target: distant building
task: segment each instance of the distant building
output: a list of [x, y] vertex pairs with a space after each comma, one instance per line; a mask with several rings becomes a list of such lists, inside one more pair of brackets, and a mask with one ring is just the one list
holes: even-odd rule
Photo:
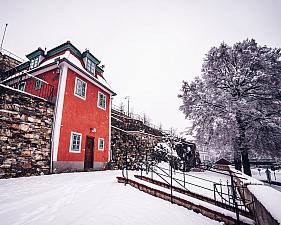
[[210, 152], [206, 146], [200, 145], [198, 146], [198, 150], [200, 157], [201, 162], [212, 161], [213, 161], [213, 159], [210, 154]]
[[88, 50], [81, 52], [72, 44], [69, 41], [46, 52], [40, 48], [27, 55], [28, 61], [17, 66], [6, 73], [7, 78], [2, 83], [37, 96], [52, 102], [55, 104], [55, 112], [54, 116], [51, 146], [51, 160], [53, 168], [58, 171], [73, 170], [103, 169], [110, 159], [111, 103], [112, 98], [115, 94], [105, 79], [103, 73], [103, 66], [100, 66], [100, 61]]

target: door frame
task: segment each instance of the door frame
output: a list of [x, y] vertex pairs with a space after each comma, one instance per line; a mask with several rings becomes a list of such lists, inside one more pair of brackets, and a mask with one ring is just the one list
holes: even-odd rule
[[[84, 169], [85, 171], [89, 169], [93, 169], [94, 159], [94, 145], [95, 145], [94, 143], [95, 137], [90, 136], [86, 136], [85, 148], [84, 163]], [[91, 154], [91, 166], [89, 167], [87, 167], [86, 166], [88, 162], [86, 160], [87, 149], [87, 145], [89, 140], [91, 140], [93, 144], [92, 143], [92, 148], [90, 152], [91, 152], [92, 156]]]

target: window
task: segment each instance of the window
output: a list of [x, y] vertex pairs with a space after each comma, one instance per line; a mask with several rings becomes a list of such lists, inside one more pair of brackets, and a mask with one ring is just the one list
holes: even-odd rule
[[30, 69], [36, 68], [39, 64], [39, 56], [35, 58], [30, 61]]
[[99, 150], [103, 151], [104, 149], [104, 139], [103, 138], [99, 138], [98, 141], [98, 150]]
[[76, 77], [75, 84], [75, 90], [74, 95], [81, 98], [85, 100], [86, 98], [86, 88], [87, 86], [86, 82], [85, 82], [82, 80]]
[[99, 92], [98, 93], [98, 107], [104, 109], [106, 109], [106, 97], [103, 93]]
[[95, 65], [91, 60], [87, 58], [86, 69], [86, 70], [92, 74], [94, 74], [95, 70]]
[[35, 90], [40, 90], [42, 86], [43, 85], [42, 80], [36, 80], [35, 87], [34, 86]]
[[18, 85], [18, 89], [21, 91], [25, 91], [25, 88], [26, 82], [22, 82]]
[[82, 138], [82, 134], [74, 132], [71, 132], [70, 145], [70, 152], [75, 152], [79, 153], [81, 150], [81, 144]]

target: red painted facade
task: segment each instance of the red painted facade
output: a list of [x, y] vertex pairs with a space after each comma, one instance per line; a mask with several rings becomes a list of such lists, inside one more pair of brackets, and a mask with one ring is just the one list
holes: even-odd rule
[[[42, 97], [44, 98], [45, 92], [47, 96], [52, 91], [52, 97], [56, 96], [57, 95], [59, 79], [59, 73], [57, 69], [53, 69], [53, 70], [48, 71], [38, 75], [36, 77], [41, 79], [48, 83], [50, 85], [43, 84], [41, 88], [37, 90], [34, 88], [35, 86], [36, 79], [32, 78], [29, 78], [23, 81], [27, 84], [25, 84], [25, 89], [24, 91], [37, 96]], [[53, 86], [53, 91], [51, 89]]]
[[[100, 88], [85, 79], [70, 69], [68, 69], [64, 99], [61, 127], [60, 130], [60, 136], [58, 157], [58, 161], [84, 161], [84, 156], [86, 140], [86, 136], [90, 136], [95, 138], [94, 143], [94, 162], [108, 162], [109, 140], [109, 99], [110, 95], [105, 92]], [[74, 153], [69, 151], [70, 147], [70, 142], [71, 132], [82, 133], [81, 153]], [[87, 83], [86, 95], [86, 99], [84, 100], [74, 95], [75, 83], [76, 76]], [[106, 95], [106, 111], [97, 106], [98, 102], [98, 92], [100, 91]], [[102, 151], [98, 150], [98, 138], [104, 138], [104, 150]], [[96, 128], [96, 132], [94, 133], [90, 131], [90, 128]]]

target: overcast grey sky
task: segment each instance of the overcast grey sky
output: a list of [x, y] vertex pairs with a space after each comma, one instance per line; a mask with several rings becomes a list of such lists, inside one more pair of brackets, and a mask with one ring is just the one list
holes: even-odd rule
[[281, 0], [169, 0], [141, 0], [137, 1], [131, 0], [59, 0], [55, 1], [31, 0], [0, 0], [1, 11], [0, 16], [0, 29], [1, 39], [5, 27], [5, 23], [9, 23], [3, 47], [22, 57], [39, 47], [50, 49], [68, 40], [81, 50], [89, 49], [105, 66], [105, 76], [118, 95], [114, 99], [114, 104], [119, 105], [122, 101], [126, 104], [125, 96], [129, 95], [134, 112], [142, 115], [144, 111], [157, 126], [161, 122], [166, 129], [172, 127], [181, 132], [188, 125], [182, 113], [178, 109], [181, 103], [177, 96], [180, 92], [182, 80], [190, 81], [193, 77], [200, 74], [201, 67], [204, 56], [212, 46], [217, 46], [223, 41], [230, 44], [249, 38], [254, 38], [259, 44], [274, 47], [281, 47]]

